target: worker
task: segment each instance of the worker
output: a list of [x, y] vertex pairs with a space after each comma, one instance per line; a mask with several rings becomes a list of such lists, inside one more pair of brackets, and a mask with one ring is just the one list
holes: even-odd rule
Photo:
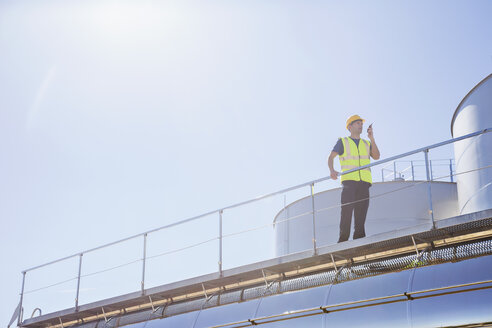
[[[341, 207], [340, 230], [338, 243], [348, 240], [350, 234], [352, 215], [354, 215], [354, 230], [353, 239], [356, 239], [365, 237], [365, 224], [366, 216], [369, 205], [369, 189], [372, 184], [371, 168], [366, 168], [361, 170], [346, 174], [341, 175], [341, 181], [343, 186], [341, 194]], [[367, 130], [369, 140], [362, 139], [361, 136], [365, 120], [358, 115], [351, 115], [346, 122], [346, 128], [351, 133], [349, 137], [339, 138], [328, 158], [328, 164], [330, 171], [330, 175], [333, 180], [337, 179], [340, 173], [335, 170], [333, 165], [334, 159], [338, 154], [342, 172], [370, 164], [370, 157], [377, 161], [380, 157], [380, 153], [375, 141], [372, 125], [372, 123]]]

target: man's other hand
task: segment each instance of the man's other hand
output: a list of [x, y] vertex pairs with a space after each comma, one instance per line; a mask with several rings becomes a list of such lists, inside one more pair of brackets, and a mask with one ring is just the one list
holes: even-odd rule
[[333, 180], [337, 180], [339, 173], [336, 171], [334, 170], [330, 172], [330, 176]]

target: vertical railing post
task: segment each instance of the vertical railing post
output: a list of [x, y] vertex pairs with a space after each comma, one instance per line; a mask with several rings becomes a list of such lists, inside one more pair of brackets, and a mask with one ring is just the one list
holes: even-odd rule
[[20, 326], [22, 322], [23, 308], [23, 303], [24, 291], [25, 285], [26, 271], [23, 271], [22, 273], [23, 275], [21, 291], [20, 296], [19, 310], [18, 317], [17, 325]]
[[429, 208], [429, 212], [432, 224], [432, 227], [434, 230], [435, 226], [432, 199], [431, 182], [428, 153], [430, 151], [427, 149], [424, 152], [425, 157], [426, 173], [427, 180], [428, 190]]
[[394, 180], [395, 182], [397, 178], [396, 173], [396, 161], [393, 162], [394, 176]]
[[218, 268], [220, 278], [222, 275], [222, 255], [223, 257], [222, 250], [222, 240], [223, 236], [222, 227], [222, 218], [223, 210], [219, 210], [219, 253]]
[[453, 175], [452, 163], [452, 159], [449, 160], [450, 177], [450, 181], [453, 182], [454, 182]]
[[81, 270], [83, 254], [82, 252], [79, 256], [79, 264], [77, 280], [77, 285], [75, 303], [75, 309], [76, 313], [78, 311], [79, 297], [80, 288], [81, 274]]
[[[284, 222], [282, 222], [284, 225], [283, 229], [284, 229], [284, 236], [287, 236], [287, 238], [284, 237], [282, 241], [282, 245], [285, 246], [285, 254], [289, 254], [290, 244], [289, 234], [290, 226], [290, 222], [288, 222], [289, 218], [287, 213], [286, 200], [286, 195], [284, 195], [284, 205], [283, 209], [284, 215]], [[281, 229], [279, 228], [281, 232], [283, 230]]]
[[142, 296], [145, 292], [145, 279], [146, 261], [146, 251], [147, 237], [147, 233], [146, 233], [142, 236], [144, 237], [143, 250], [143, 258], [142, 273], [141, 286], [141, 290]]
[[381, 171], [382, 182], [384, 182], [384, 168], [382, 168]]
[[412, 181], [415, 181], [415, 177], [414, 168], [413, 160], [411, 160], [411, 165], [412, 177]]
[[430, 174], [430, 180], [433, 181], [433, 171], [432, 160], [429, 160]]
[[316, 237], [316, 231], [315, 212], [314, 193], [314, 183], [313, 183], [309, 186], [311, 187], [311, 191], [312, 209], [312, 220], [313, 236], [312, 240], [313, 246], [313, 250], [315, 256], [317, 254]]

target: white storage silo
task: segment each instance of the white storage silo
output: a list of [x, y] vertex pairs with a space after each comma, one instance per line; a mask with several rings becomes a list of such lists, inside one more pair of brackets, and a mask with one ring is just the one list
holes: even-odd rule
[[[454, 144], [457, 178], [457, 184], [459, 208], [460, 214], [466, 214], [492, 208], [492, 168], [486, 168], [492, 164], [492, 133], [486, 133], [475, 137], [460, 141]], [[451, 125], [451, 130], [453, 137], [457, 137], [492, 127], [492, 73], [474, 87], [464, 98], [458, 106], [454, 114]]]
[[[371, 198], [365, 226], [367, 236], [425, 224], [431, 229], [432, 223], [429, 213], [428, 184], [422, 181], [394, 181], [390, 182], [374, 183], [370, 190]], [[311, 197], [305, 197], [288, 205], [275, 216], [275, 252], [276, 256], [308, 250], [312, 248], [313, 228], [312, 201]], [[341, 187], [314, 194], [316, 237], [317, 247], [337, 243], [339, 235]], [[452, 217], [458, 215], [456, 184], [451, 182], [438, 182], [431, 182], [434, 216], [435, 220]]]

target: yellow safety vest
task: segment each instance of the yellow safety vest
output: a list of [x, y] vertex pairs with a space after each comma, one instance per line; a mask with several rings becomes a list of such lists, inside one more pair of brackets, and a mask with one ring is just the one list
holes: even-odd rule
[[[342, 172], [346, 171], [370, 164], [370, 142], [361, 138], [358, 147], [350, 137], [341, 138], [344, 148], [344, 152], [339, 157]], [[341, 175], [341, 181], [353, 180], [354, 181], [364, 181], [372, 184], [371, 168], [366, 168], [364, 169], [347, 174]]]

